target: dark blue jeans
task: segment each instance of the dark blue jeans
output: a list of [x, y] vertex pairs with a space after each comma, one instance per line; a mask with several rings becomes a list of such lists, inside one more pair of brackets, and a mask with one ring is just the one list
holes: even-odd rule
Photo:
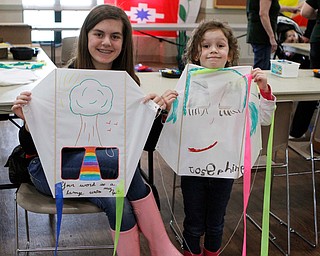
[[[145, 197], [150, 192], [148, 188], [145, 184], [140, 174], [140, 169], [137, 167], [126, 197], [125, 196], [123, 214], [121, 227], [120, 231], [125, 231], [131, 229], [136, 223], [135, 216], [130, 201], [138, 200]], [[41, 164], [40, 159], [36, 156], [31, 162], [29, 166], [29, 171], [30, 177], [32, 182], [38, 190], [44, 194], [48, 195], [52, 195]], [[105, 212], [109, 220], [110, 227], [114, 230], [116, 221], [116, 197], [93, 197], [91, 198], [85, 198], [95, 204]]]
[[[298, 104], [292, 121], [290, 135], [296, 138], [299, 138], [307, 132], [311, 122], [313, 115], [318, 103], [318, 101], [300, 101]], [[310, 43], [310, 68], [313, 69], [320, 69], [320, 42], [316, 43]]]
[[200, 240], [201, 236], [205, 234], [204, 245], [207, 250], [214, 252], [218, 251], [221, 246], [224, 226], [224, 219], [234, 180], [232, 179], [211, 178], [187, 176], [181, 176], [181, 187], [183, 195], [184, 207], [185, 214], [183, 235], [184, 237], [184, 249], [190, 251], [195, 254], [201, 254]]
[[316, 42], [314, 43], [310, 43], [310, 65], [312, 69], [320, 69], [320, 42]]
[[270, 66], [271, 66], [270, 62], [271, 56], [271, 45], [259, 44], [251, 44], [252, 48], [253, 48], [254, 58], [254, 68], [259, 68], [263, 70], [270, 70]]

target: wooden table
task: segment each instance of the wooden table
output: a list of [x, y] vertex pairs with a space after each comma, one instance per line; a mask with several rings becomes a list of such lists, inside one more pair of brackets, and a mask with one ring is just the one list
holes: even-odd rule
[[[268, 76], [268, 81], [272, 88], [273, 93], [277, 98], [277, 100], [288, 100], [299, 101], [320, 100], [320, 79], [313, 76], [312, 70], [299, 70], [299, 76], [296, 78], [281, 78], [270, 73], [270, 71], [266, 71]], [[174, 89], [178, 80], [178, 79], [163, 78], [159, 72], [141, 72], [137, 74], [141, 81], [141, 87], [145, 93], [154, 92], [158, 94], [161, 94], [168, 89]], [[31, 83], [26, 85], [17, 85], [4, 87], [0, 87], [0, 114], [6, 113], [11, 113], [11, 109], [13, 102], [18, 94], [23, 91], [32, 89], [35, 83]], [[56, 67], [53, 64], [45, 53], [42, 50], [39, 54], [38, 59], [43, 59], [47, 64], [43, 69], [35, 71], [39, 77], [43, 77]]]
[[284, 51], [286, 51], [301, 54], [307, 56], [309, 56], [310, 52], [310, 44], [308, 43], [282, 43]]
[[[267, 71], [268, 81], [272, 88], [273, 93], [277, 98], [277, 100], [288, 100], [299, 101], [320, 100], [320, 79], [313, 76], [312, 70], [299, 70], [299, 74], [297, 78], [285, 78], [279, 77], [270, 73], [270, 71]], [[147, 93], [154, 92], [158, 94], [162, 94], [165, 90], [170, 89], [174, 89], [178, 79], [174, 79], [166, 78], [162, 77], [160, 73], [156, 72], [148, 72], [142, 73], [142, 72], [137, 74], [141, 81], [141, 86], [143, 90]]]
[[[12, 113], [11, 109], [13, 102], [19, 94], [19, 93], [23, 91], [30, 90], [35, 86], [36, 80], [35, 82], [23, 85], [0, 86], [0, 120], [10, 120], [14, 124], [19, 127], [19, 124], [13, 120], [14, 116]], [[50, 59], [41, 48], [36, 58], [35, 57], [31, 60], [26, 62], [31, 62], [44, 61], [46, 65], [39, 69], [34, 71], [39, 78], [40, 79], [44, 77], [55, 68], [56, 68]], [[4, 63], [19, 62], [13, 59], [11, 53], [8, 54], [8, 59], [0, 59], [0, 63]], [[0, 184], [0, 189], [8, 189], [17, 188], [16, 184], [7, 183], [9, 184]], [[33, 45], [29, 44], [27, 45], [14, 45], [19, 46], [37, 47], [39, 45]], [[1, 68], [0, 70], [0, 76], [1, 74]]]
[[[31, 83], [22, 85], [0, 86], [0, 114], [8, 114], [12, 113], [11, 108], [13, 104], [13, 102], [20, 93], [20, 92], [25, 91], [31, 90], [37, 82], [37, 81]], [[26, 62], [31, 62], [44, 61], [45, 65], [41, 68], [34, 71], [35, 75], [37, 75], [40, 79], [44, 77], [54, 69], [56, 68], [56, 67], [50, 59], [42, 49], [40, 47], [40, 50], [36, 58], [34, 58], [31, 60]], [[0, 63], [12, 62], [16, 62], [18, 61], [13, 59], [11, 53], [10, 54], [9, 52], [8, 59], [2, 59], [1, 58]], [[0, 76], [1, 74], [1, 68], [0, 70]]]
[[299, 70], [299, 74], [297, 78], [282, 78], [274, 75], [268, 72], [268, 81], [272, 87], [273, 92], [277, 99], [278, 100], [306, 101], [316, 100], [320, 100], [320, 79], [315, 77], [312, 70]]

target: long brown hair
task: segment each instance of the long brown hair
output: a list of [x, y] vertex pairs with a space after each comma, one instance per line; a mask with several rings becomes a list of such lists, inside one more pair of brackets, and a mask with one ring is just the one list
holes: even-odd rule
[[133, 48], [132, 29], [131, 24], [125, 12], [121, 9], [115, 6], [105, 4], [99, 5], [93, 8], [87, 16], [81, 28], [77, 48], [77, 53], [74, 59], [72, 60], [74, 64], [74, 68], [83, 69], [95, 69], [92, 60], [91, 56], [88, 49], [88, 32], [96, 26], [100, 22], [106, 19], [118, 20], [122, 21], [123, 27], [123, 43], [121, 52], [119, 56], [113, 61], [112, 66], [112, 70], [123, 70], [127, 72], [139, 85], [140, 83], [139, 78], [135, 75], [133, 56]]
[[201, 53], [199, 47], [203, 39], [204, 34], [209, 30], [221, 30], [227, 39], [228, 40], [229, 50], [228, 56], [232, 59], [226, 63], [225, 67], [235, 66], [238, 65], [239, 59], [239, 50], [237, 38], [235, 37], [231, 28], [227, 23], [221, 22], [217, 20], [212, 20], [208, 21], [201, 21], [197, 28], [193, 30], [192, 34], [187, 44], [186, 51], [184, 55], [184, 59], [185, 63], [190, 63], [200, 65], [199, 57]]

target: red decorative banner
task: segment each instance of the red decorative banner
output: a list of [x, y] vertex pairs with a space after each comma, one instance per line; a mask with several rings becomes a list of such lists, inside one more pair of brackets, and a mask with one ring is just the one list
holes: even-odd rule
[[[155, 0], [143, 0], [145, 1], [137, 0], [104, 0], [104, 4], [110, 4], [115, 5], [123, 9], [127, 14], [132, 24], [135, 23], [141, 24], [164, 23], [178, 23], [179, 0], [161, 0], [163, 1]], [[177, 37], [177, 33], [174, 31], [142, 31], [152, 35], [158, 36], [169, 37]], [[135, 34], [140, 34], [139, 32], [135, 32]]]

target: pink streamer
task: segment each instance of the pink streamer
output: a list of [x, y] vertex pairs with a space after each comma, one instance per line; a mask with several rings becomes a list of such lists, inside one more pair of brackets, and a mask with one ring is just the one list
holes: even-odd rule
[[250, 129], [251, 129], [250, 125], [249, 100], [251, 85], [252, 76], [250, 74], [246, 75], [246, 76], [248, 83], [247, 97], [245, 113], [245, 118], [246, 122], [245, 127], [245, 139], [244, 160], [244, 173], [243, 178], [244, 182], [243, 187], [243, 205], [244, 209], [243, 209], [244, 231], [242, 255], [242, 256], [246, 256], [246, 212], [248, 204], [250, 194], [251, 176], [251, 146]]

